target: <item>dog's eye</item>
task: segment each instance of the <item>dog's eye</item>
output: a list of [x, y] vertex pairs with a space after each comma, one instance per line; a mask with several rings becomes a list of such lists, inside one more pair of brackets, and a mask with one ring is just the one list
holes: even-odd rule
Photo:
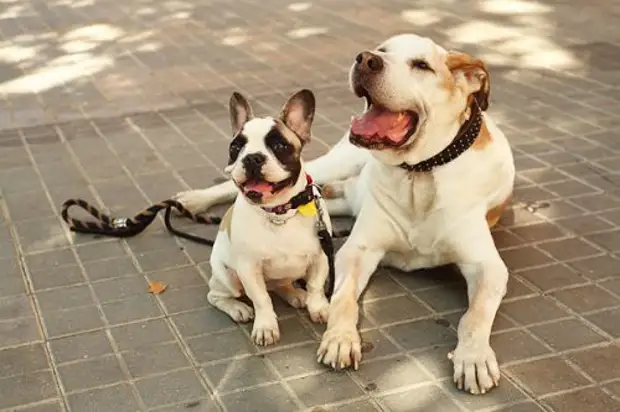
[[433, 71], [433, 70], [430, 66], [425, 60], [419, 59], [413, 59], [415, 60], [411, 60], [410, 64], [411, 68], [426, 71]]
[[272, 144], [272, 148], [274, 152], [283, 152], [287, 150], [288, 149], [288, 145], [286, 143], [282, 142], [276, 142]]
[[229, 149], [229, 165], [236, 161], [240, 153], [247, 142], [247, 138], [242, 135], [237, 135], [230, 144]]

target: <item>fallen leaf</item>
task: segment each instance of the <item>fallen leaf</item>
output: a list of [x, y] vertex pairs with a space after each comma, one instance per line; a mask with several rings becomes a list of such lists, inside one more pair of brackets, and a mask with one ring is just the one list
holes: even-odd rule
[[154, 294], [160, 294], [164, 292], [167, 288], [167, 287], [168, 286], [161, 282], [157, 281], [149, 281], [149, 285], [148, 292]]

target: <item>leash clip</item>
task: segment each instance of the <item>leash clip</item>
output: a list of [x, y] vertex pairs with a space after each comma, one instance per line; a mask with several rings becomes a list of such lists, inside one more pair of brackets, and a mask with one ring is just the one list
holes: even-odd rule
[[114, 218], [111, 223], [111, 226], [116, 229], [127, 228], [128, 225], [127, 224], [128, 219], [126, 218]]

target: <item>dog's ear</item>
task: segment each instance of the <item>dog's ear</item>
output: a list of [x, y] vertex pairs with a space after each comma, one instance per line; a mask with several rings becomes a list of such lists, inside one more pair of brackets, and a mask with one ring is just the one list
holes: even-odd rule
[[291, 96], [284, 106], [281, 113], [281, 119], [286, 126], [299, 136], [304, 143], [309, 141], [311, 136], [311, 127], [315, 112], [315, 107], [316, 103], [314, 94], [309, 89], [304, 89]]
[[467, 95], [472, 96], [476, 99], [482, 111], [487, 110], [489, 104], [490, 86], [490, 77], [488, 69], [485, 63], [481, 60], [461, 52], [451, 51], [447, 55], [446, 60], [446, 64], [455, 79], [463, 75], [467, 83]]
[[237, 92], [233, 92], [230, 99], [229, 104], [230, 118], [233, 134], [237, 133], [243, 126], [246, 122], [250, 120], [253, 116], [252, 110], [248, 101], [244, 96]]

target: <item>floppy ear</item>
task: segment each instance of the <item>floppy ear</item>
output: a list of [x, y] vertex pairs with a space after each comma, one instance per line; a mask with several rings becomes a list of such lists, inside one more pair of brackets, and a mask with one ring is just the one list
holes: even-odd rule
[[243, 126], [246, 122], [250, 120], [253, 116], [252, 110], [247, 100], [244, 96], [237, 92], [233, 92], [230, 99], [229, 104], [230, 118], [233, 134], [237, 133]]
[[314, 94], [309, 89], [304, 89], [291, 96], [284, 106], [281, 113], [281, 119], [286, 126], [299, 136], [302, 141], [306, 143], [310, 140], [311, 134], [311, 126], [314, 118], [316, 102]]
[[487, 110], [489, 104], [490, 86], [490, 76], [486, 64], [481, 60], [473, 57], [464, 53], [454, 51], [450, 51], [447, 55], [446, 60], [446, 64], [455, 79], [463, 75], [467, 83], [467, 95], [475, 97], [482, 111]]

